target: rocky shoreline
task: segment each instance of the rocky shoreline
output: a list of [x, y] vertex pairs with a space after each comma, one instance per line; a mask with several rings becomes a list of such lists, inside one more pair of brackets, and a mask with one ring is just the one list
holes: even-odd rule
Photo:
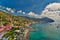
[[26, 28], [24, 31], [24, 35], [22, 39], [20, 40], [28, 40], [28, 36], [29, 34], [30, 28]]
[[24, 31], [24, 36], [23, 40], [28, 40], [28, 38], [30, 30], [30, 26], [33, 24], [35, 24], [35, 22], [30, 24], [29, 24]]
[[28, 40], [28, 38], [30, 30], [30, 26], [33, 24], [36, 24], [34, 23], [30, 23], [29, 25], [28, 23], [23, 33], [25, 35], [19, 40]]

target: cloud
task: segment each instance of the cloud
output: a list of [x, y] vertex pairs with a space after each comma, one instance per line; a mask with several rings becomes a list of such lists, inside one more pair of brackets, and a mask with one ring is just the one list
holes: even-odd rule
[[52, 3], [46, 6], [46, 7], [42, 12], [41, 16], [50, 18], [56, 21], [59, 20], [60, 20], [59, 17], [60, 19], [60, 14], [59, 16], [60, 12], [60, 3]]
[[6, 10], [12, 13], [13, 13], [15, 12], [16, 11], [11, 8], [8, 8], [7, 6]]
[[24, 11], [23, 14], [26, 14]]
[[7, 7], [6, 10], [11, 11], [12, 9]]
[[22, 10], [18, 10], [20, 11], [17, 11], [17, 13], [22, 13]]
[[33, 12], [29, 12], [28, 15], [31, 16], [36, 16], [38, 15]]
[[7, 7], [3, 7], [5, 6], [0, 5], [0, 10], [7, 12], [14, 13], [16, 11], [14, 9]]
[[52, 3], [48, 5], [48, 7], [47, 5], [45, 9], [50, 9], [55, 10], [60, 9], [60, 3]]
[[37, 14], [31, 11], [27, 14], [31, 17], [40, 18], [41, 18], [40, 15]]
[[27, 14], [21, 10], [20, 10], [18, 11], [16, 12], [18, 13], [23, 14]]

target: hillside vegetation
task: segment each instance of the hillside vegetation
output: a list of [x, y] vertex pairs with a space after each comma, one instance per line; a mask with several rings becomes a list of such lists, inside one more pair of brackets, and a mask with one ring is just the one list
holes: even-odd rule
[[30, 20], [22, 17], [15, 16], [11, 14], [5, 13], [7, 12], [0, 11], [0, 22], [4, 23], [2, 24], [7, 24], [8, 22], [8, 24], [20, 26], [34, 22], [32, 21], [34, 20]]

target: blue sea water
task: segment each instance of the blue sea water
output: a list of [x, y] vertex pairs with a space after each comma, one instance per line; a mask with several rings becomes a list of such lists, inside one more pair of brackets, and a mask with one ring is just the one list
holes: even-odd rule
[[31, 30], [29, 34], [29, 38], [27, 39], [32, 40], [60, 40], [60, 25], [58, 25], [54, 23], [49, 24], [49, 23], [44, 24], [38, 23], [36, 24], [34, 24], [30, 26]]

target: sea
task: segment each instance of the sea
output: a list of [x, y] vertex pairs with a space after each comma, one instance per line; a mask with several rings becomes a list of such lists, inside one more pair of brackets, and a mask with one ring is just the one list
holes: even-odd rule
[[29, 33], [28, 40], [60, 40], [60, 25], [54, 22], [52, 23], [37, 23], [30, 26], [30, 30], [31, 29]]

